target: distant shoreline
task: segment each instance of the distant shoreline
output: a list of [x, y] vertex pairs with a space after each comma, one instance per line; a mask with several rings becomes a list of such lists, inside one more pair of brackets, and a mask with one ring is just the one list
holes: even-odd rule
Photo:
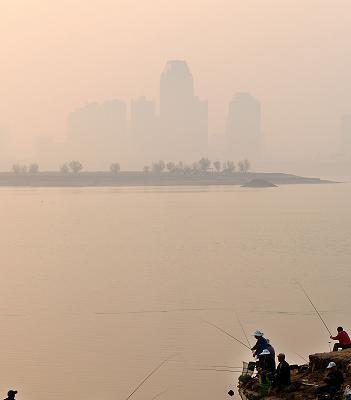
[[185, 175], [166, 172], [160, 174], [128, 171], [115, 174], [108, 172], [85, 172], [64, 174], [59, 172], [41, 172], [34, 174], [18, 174], [7, 172], [0, 173], [0, 187], [97, 187], [144, 186], [212, 186], [235, 185], [244, 185], [252, 179], [263, 179], [275, 185], [294, 184], [313, 184], [336, 183], [336, 182], [314, 178], [303, 177], [295, 175], [282, 173], [266, 173], [260, 172], [234, 173], [227, 175], [211, 172]]

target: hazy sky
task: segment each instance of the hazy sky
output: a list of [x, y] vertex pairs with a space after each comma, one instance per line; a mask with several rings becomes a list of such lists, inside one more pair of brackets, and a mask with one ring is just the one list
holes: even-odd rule
[[66, 115], [73, 109], [89, 101], [119, 98], [127, 100], [142, 94], [158, 100], [159, 76], [167, 59], [187, 59], [194, 77], [197, 95], [209, 101], [210, 133], [222, 133], [228, 102], [235, 91], [250, 91], [263, 102], [263, 128], [269, 150], [297, 154], [326, 152], [337, 147], [339, 119], [341, 112], [351, 112], [351, 1], [345, 0], [90, 0], [0, 0], [0, 47], [2, 55], [0, 66], [0, 124], [9, 127], [19, 144], [30, 142], [36, 135], [53, 135], [64, 140]]

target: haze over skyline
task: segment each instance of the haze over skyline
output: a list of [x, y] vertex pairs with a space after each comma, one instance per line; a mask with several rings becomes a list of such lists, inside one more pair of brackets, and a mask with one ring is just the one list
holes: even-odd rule
[[209, 135], [224, 134], [229, 101], [236, 92], [250, 92], [262, 103], [262, 128], [267, 156], [273, 159], [303, 159], [338, 151], [340, 140], [340, 115], [351, 112], [350, 48], [349, 37], [351, 29], [348, 22], [351, 5], [348, 1], [279, 1], [275, 0], [255, 1], [176, 1], [172, 3], [161, 1], [66, 1], [2, 0], [1, 5], [1, 44], [3, 55], [0, 71], [2, 96], [0, 102], [0, 124], [13, 138], [13, 154], [31, 155], [36, 137], [51, 136], [62, 142], [66, 141], [66, 118], [71, 111], [91, 101], [103, 102], [114, 97], [128, 102], [143, 95], [159, 104], [159, 76], [167, 59], [186, 59], [195, 78], [195, 93], [202, 99], [207, 99], [209, 107]]

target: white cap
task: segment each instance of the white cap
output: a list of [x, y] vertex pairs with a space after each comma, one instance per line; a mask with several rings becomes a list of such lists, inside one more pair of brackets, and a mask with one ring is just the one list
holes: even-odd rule
[[329, 369], [335, 367], [336, 367], [336, 366], [335, 362], [330, 362], [327, 367], [327, 369]]
[[261, 356], [262, 355], [270, 355], [271, 354], [268, 349], [264, 349], [259, 355]]
[[257, 330], [251, 334], [253, 335], [251, 336], [256, 336], [260, 337], [264, 335], [261, 331]]

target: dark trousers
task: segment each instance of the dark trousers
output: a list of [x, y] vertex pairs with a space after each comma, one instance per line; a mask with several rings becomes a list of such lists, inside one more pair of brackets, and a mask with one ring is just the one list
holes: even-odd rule
[[333, 349], [333, 351], [338, 351], [339, 347], [340, 349], [344, 349], [351, 348], [351, 344], [347, 345], [342, 344], [338, 343], [335, 343]]
[[316, 389], [316, 393], [317, 395], [325, 393], [327, 393], [332, 396], [334, 396], [339, 389], [340, 391], [340, 387], [338, 387], [327, 385], [322, 385]]

